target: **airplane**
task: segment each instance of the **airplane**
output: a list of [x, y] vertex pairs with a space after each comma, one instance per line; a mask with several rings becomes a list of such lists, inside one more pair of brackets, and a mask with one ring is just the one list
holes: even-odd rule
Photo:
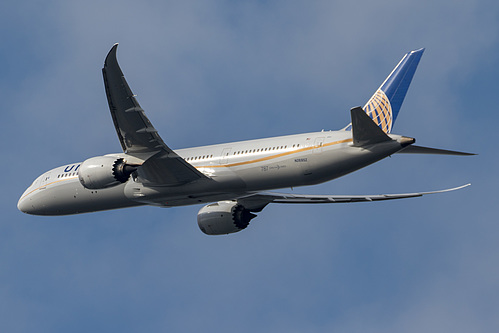
[[438, 191], [398, 194], [370, 195], [310, 195], [268, 192], [270, 190], [319, 184], [345, 175], [397, 153], [422, 154], [469, 155], [475, 154], [418, 146], [414, 145], [414, 138], [393, 134], [392, 129], [424, 49], [414, 50], [405, 55], [364, 106], [351, 109], [351, 123], [339, 131], [324, 131], [173, 150], [164, 142], [147, 117], [131, 90], [117, 61], [117, 43], [108, 53], [102, 70], [106, 94], [112, 118], [123, 152], [89, 158], [82, 162], [67, 164], [43, 173], [26, 190], [19, 199], [17, 207], [22, 212], [35, 215], [67, 215], [146, 205], [166, 207], [206, 204], [197, 215], [198, 227], [207, 235], [220, 235], [234, 233], [245, 229], [253, 218], [270, 203], [292, 204], [366, 202], [407, 198], [458, 190], [471, 184]]

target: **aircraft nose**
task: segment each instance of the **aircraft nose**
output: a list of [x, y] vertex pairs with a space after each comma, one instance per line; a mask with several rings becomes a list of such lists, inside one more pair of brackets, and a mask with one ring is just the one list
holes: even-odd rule
[[37, 210], [36, 206], [38, 206], [36, 200], [37, 202], [37, 196], [33, 193], [30, 192], [30, 188], [28, 188], [23, 194], [20, 198], [17, 204], [17, 206], [18, 210], [22, 212], [28, 214], [35, 215], [37, 214]]
[[24, 213], [32, 215], [59, 215], [59, 212], [51, 201], [51, 196], [47, 189], [42, 192], [37, 191], [33, 191], [29, 187], [24, 194], [20, 198], [17, 205], [18, 210]]
[[30, 203], [28, 199], [24, 197], [21, 197], [18, 202], [17, 206], [18, 210], [24, 213], [28, 214], [32, 214], [33, 207]]

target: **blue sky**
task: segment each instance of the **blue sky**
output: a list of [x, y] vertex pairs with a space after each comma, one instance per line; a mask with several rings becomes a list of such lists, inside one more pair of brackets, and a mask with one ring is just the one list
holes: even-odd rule
[[[91, 1], [2, 2], [0, 8], [2, 119], [0, 136], [4, 175], [1, 195], [0, 252], [0, 332], [85, 332], [91, 331], [343, 332], [488, 332], [498, 327], [499, 262], [497, 193], [499, 160], [494, 146], [498, 139], [496, 101], [499, 71], [499, 4], [495, 1], [264, 1]], [[196, 215], [201, 206], [165, 209], [146, 207], [67, 217], [38, 217], [21, 214], [16, 208], [17, 199], [36, 176], [53, 167], [120, 150], [106, 102], [101, 72], [105, 55], [115, 42], [119, 42], [118, 58], [128, 82], [165, 142], [173, 149], [326, 129], [340, 129], [349, 122], [349, 108], [364, 104], [407, 50], [426, 48], [393, 132], [415, 137], [421, 145], [480, 153], [472, 158], [437, 156], [398, 155], [335, 181], [295, 191], [314, 194], [374, 194], [434, 190], [473, 182], [469, 189], [411, 200], [365, 204], [291, 206], [269, 205], [243, 233], [210, 238], [197, 230]]]

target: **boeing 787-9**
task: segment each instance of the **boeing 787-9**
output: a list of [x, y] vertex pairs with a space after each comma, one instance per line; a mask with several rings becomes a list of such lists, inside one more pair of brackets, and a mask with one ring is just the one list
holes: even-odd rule
[[110, 111], [123, 152], [90, 158], [80, 163], [71, 163], [48, 171], [39, 176], [20, 198], [17, 208], [25, 213], [37, 215], [66, 215], [145, 205], [168, 207], [208, 203], [199, 212], [197, 218], [200, 229], [208, 235], [230, 234], [245, 229], [258, 212], [271, 203], [337, 203], [388, 200], [414, 197], [459, 189], [469, 185], [439, 191], [401, 194], [369, 195], [308, 195], [268, 192], [269, 190], [319, 184], [345, 175], [397, 153], [443, 154], [450, 155], [473, 155], [467, 153], [416, 146], [414, 138], [393, 134], [392, 129], [424, 49], [417, 50], [407, 53], [364, 106], [351, 109], [351, 124], [338, 131], [324, 131], [174, 150], [166, 145], [141, 108], [125, 79], [116, 58], [117, 43], [106, 57], [103, 70], [104, 83]]

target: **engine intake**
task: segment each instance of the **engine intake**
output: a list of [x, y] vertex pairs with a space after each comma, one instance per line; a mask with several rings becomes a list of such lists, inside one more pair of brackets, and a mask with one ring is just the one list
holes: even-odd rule
[[98, 156], [100, 157], [95, 157], [85, 160], [80, 166], [78, 175], [80, 183], [87, 189], [102, 189], [112, 187], [127, 182], [131, 174], [136, 170], [136, 166], [132, 165], [126, 164], [123, 158], [118, 158], [110, 156]]
[[246, 228], [251, 220], [257, 216], [243, 206], [233, 201], [223, 201], [211, 204], [204, 207], [200, 210], [197, 217], [198, 225], [202, 232], [208, 235], [220, 235], [234, 233], [242, 230]]

